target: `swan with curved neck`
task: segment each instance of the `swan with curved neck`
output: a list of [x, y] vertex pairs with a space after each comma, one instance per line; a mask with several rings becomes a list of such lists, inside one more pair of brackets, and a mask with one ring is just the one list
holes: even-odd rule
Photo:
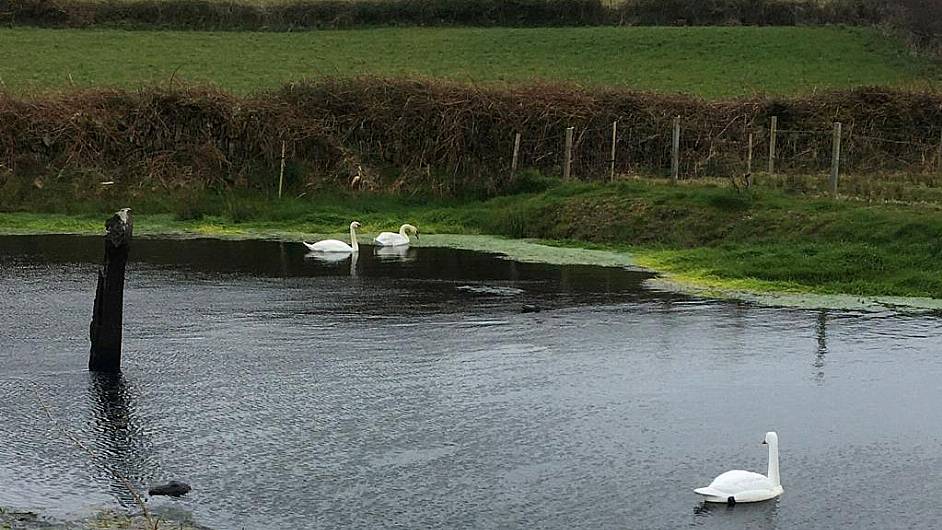
[[732, 504], [740, 502], [757, 502], [771, 499], [780, 496], [783, 492], [779, 471], [778, 433], [768, 431], [762, 444], [768, 444], [769, 450], [768, 475], [763, 475], [752, 472], [740, 470], [734, 470], [726, 472], [716, 477], [709, 486], [693, 490], [698, 494], [703, 496], [706, 502], [718, 502]]
[[418, 231], [416, 227], [410, 224], [403, 224], [400, 228], [399, 233], [387, 232], [380, 233], [373, 241], [379, 246], [395, 246], [410, 245], [410, 240], [408, 234], [410, 230], [417, 240], [419, 239]]
[[314, 252], [353, 253], [357, 253], [359, 249], [356, 234], [356, 229], [360, 227], [359, 223], [355, 221], [350, 224], [350, 232], [351, 244], [349, 245], [342, 241], [332, 239], [324, 240], [313, 243], [302, 242], [310, 251]]

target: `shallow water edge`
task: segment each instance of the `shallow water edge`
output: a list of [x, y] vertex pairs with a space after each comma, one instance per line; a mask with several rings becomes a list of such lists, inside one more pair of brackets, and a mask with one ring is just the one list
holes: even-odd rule
[[[739, 281], [711, 278], [707, 281], [640, 265], [630, 252], [611, 249], [592, 249], [579, 246], [579, 242], [561, 242], [526, 239], [515, 239], [483, 234], [424, 234], [415, 246], [440, 247], [498, 254], [514, 261], [555, 265], [587, 265], [624, 268], [657, 273], [658, 277], [647, 280], [646, 285], [655, 290], [696, 297], [747, 302], [762, 306], [807, 309], [826, 309], [877, 312], [892, 310], [901, 312], [926, 313], [942, 312], [942, 299], [924, 297], [868, 296], [845, 294], [822, 294], [789, 290], [785, 291], [777, 290], [774, 286], [742, 289]], [[225, 225], [210, 223], [178, 229], [161, 224], [155, 228], [148, 228], [144, 216], [134, 228], [137, 237], [195, 239], [204, 238], [228, 240], [265, 240], [285, 242], [296, 242], [306, 239], [345, 238], [345, 233], [321, 234], [281, 229], [235, 228]], [[49, 229], [25, 228], [12, 223], [6, 223], [0, 213], [0, 235], [95, 235], [100, 233], [97, 223], [64, 222], [58, 225], [53, 223]], [[374, 234], [364, 233], [357, 238], [362, 243], [370, 242]]]

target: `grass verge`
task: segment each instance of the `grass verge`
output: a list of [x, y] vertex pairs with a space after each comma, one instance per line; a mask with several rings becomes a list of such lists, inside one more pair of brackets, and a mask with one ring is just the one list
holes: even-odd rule
[[[317, 233], [342, 233], [353, 218], [364, 224], [364, 236], [411, 221], [425, 233], [486, 234], [551, 241], [559, 245], [572, 245], [630, 253], [636, 263], [668, 274], [671, 278], [700, 287], [744, 291], [942, 298], [942, 209], [933, 205], [893, 205], [793, 196], [765, 189], [742, 193], [717, 185], [671, 185], [662, 182], [627, 181], [610, 185], [574, 184], [557, 186], [543, 192], [499, 197], [488, 200], [443, 200], [377, 195], [329, 194], [310, 199], [269, 201], [246, 195], [210, 195], [186, 201], [137, 201], [136, 234], [193, 235], [212, 237], [263, 237], [297, 239]], [[13, 212], [0, 214], [0, 233], [100, 233], [106, 214], [125, 204], [117, 199], [112, 203], [74, 203], [67, 214]]]

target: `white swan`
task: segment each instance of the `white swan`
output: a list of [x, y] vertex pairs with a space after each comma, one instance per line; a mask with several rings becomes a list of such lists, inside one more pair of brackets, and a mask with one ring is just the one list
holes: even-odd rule
[[341, 241], [332, 239], [319, 241], [315, 243], [302, 242], [308, 249], [314, 252], [335, 253], [357, 253], [359, 249], [355, 229], [360, 227], [359, 223], [355, 221], [350, 224], [350, 228], [351, 246]]
[[734, 470], [726, 472], [716, 477], [709, 486], [695, 489], [695, 493], [704, 496], [706, 502], [717, 502], [733, 504], [740, 502], [755, 502], [767, 500], [777, 497], [783, 493], [779, 472], [778, 438], [776, 432], [767, 432], [763, 443], [769, 446], [768, 476], [752, 472], [740, 470]]
[[410, 224], [403, 224], [400, 228], [399, 233], [385, 232], [380, 233], [373, 241], [379, 246], [391, 246], [410, 245], [410, 240], [406, 231], [411, 231], [418, 241], [419, 237], [417, 228]]

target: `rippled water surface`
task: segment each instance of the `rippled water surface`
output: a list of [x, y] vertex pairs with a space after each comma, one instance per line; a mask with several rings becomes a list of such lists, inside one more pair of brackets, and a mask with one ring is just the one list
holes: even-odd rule
[[[65, 438], [42, 411], [39, 395], [56, 421], [137, 485], [177, 479], [191, 483], [194, 491], [182, 500], [150, 499], [150, 505], [216, 528], [425, 527], [679, 528], [933, 528], [942, 525], [936, 491], [942, 489], [942, 364], [938, 317], [788, 310], [688, 299], [643, 289], [644, 274], [607, 268], [521, 264], [483, 254], [431, 248], [379, 256], [366, 246], [355, 263], [306, 260], [300, 245], [259, 242], [135, 240], [126, 291], [124, 376], [96, 377], [86, 371], [89, 323], [100, 239], [65, 237], [4, 237], [0, 247], [0, 505], [39, 509], [62, 518], [80, 517], [99, 507], [133, 506], [124, 487]], [[729, 468], [765, 471], [767, 452], [759, 443], [770, 428], [779, 432], [784, 496], [770, 503], [701, 509], [692, 490]], [[524, 304], [538, 305], [541, 313], [521, 313]]]

